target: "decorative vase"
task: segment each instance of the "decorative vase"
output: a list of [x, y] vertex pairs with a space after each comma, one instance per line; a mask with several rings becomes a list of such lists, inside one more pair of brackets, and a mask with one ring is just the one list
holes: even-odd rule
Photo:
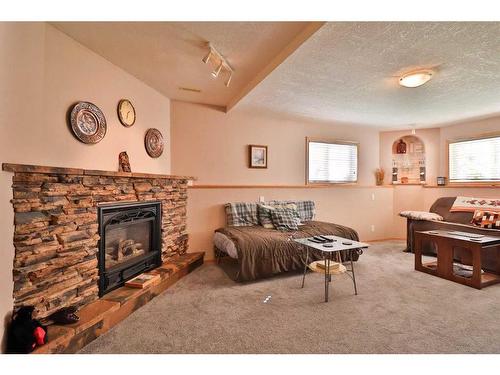
[[385, 172], [382, 168], [378, 168], [375, 172], [376, 181], [376, 185], [379, 186], [383, 185], [384, 181]]

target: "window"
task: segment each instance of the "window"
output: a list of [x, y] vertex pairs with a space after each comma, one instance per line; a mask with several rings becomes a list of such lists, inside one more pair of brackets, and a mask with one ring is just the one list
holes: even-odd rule
[[307, 183], [344, 183], [357, 182], [358, 156], [358, 144], [353, 142], [317, 141], [307, 139]]
[[483, 182], [500, 181], [500, 136], [494, 137], [453, 142], [449, 143], [449, 176], [450, 182]]

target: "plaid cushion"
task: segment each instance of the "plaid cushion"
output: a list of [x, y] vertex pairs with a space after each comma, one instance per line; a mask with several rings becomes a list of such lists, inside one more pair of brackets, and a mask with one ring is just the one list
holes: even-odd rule
[[259, 204], [257, 205], [258, 217], [259, 223], [265, 228], [270, 229], [274, 229], [274, 225], [273, 225], [271, 212], [274, 208], [274, 207], [266, 205]]
[[290, 201], [292, 200], [284, 201], [274, 201], [270, 201], [266, 203], [271, 206], [278, 205], [295, 204], [297, 208], [297, 211], [302, 222], [303, 221], [310, 221], [314, 219], [315, 215], [315, 205], [314, 201], [307, 200], [305, 201]]
[[[259, 225], [258, 204], [253, 202], [235, 202], [225, 204], [226, 220], [228, 226], [248, 226]], [[299, 226], [301, 221], [310, 221], [314, 219], [315, 215], [315, 205], [314, 201], [281, 201], [276, 200], [272, 201], [266, 202], [265, 206], [270, 206], [274, 207], [277, 206], [281, 207], [293, 204], [295, 205], [300, 219]], [[265, 227], [269, 227], [270, 223], [265, 221], [267, 226]], [[263, 226], [262, 222], [259, 223]]]
[[500, 213], [498, 212], [485, 211], [481, 210], [475, 210], [471, 223], [482, 228], [496, 229], [500, 229]]
[[270, 210], [273, 223], [276, 229], [281, 230], [298, 230], [298, 224], [299, 216], [297, 210], [291, 208], [277, 207], [274, 210]]
[[[269, 229], [273, 229], [275, 228], [273, 224], [272, 219], [271, 211], [278, 207], [283, 208], [290, 208], [296, 210], [298, 209], [295, 203], [286, 203], [275, 201], [273, 203], [263, 204], [258, 204], [257, 207], [259, 223], [265, 228]], [[297, 225], [301, 225], [300, 218], [297, 212]]]
[[257, 203], [247, 202], [237, 202], [233, 203], [229, 203], [225, 204], [226, 218], [227, 226], [250, 226], [259, 225], [257, 213]]

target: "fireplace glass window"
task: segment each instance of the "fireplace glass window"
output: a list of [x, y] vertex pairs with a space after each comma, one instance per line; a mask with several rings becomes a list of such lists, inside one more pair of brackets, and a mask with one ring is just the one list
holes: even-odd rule
[[152, 221], [142, 221], [131, 225], [108, 225], [106, 228], [105, 243], [105, 255], [106, 259], [105, 264], [106, 270], [119, 264], [130, 261], [137, 257], [143, 256], [150, 252], [151, 244]]

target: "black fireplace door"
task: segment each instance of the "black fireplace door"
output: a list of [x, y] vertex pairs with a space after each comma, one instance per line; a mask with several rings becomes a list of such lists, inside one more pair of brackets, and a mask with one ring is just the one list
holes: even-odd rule
[[128, 280], [143, 272], [159, 266], [161, 262], [161, 202], [139, 202], [102, 205], [98, 207], [99, 231], [100, 236], [99, 247], [99, 271], [100, 275], [99, 286], [99, 292], [100, 296], [122, 285]]

